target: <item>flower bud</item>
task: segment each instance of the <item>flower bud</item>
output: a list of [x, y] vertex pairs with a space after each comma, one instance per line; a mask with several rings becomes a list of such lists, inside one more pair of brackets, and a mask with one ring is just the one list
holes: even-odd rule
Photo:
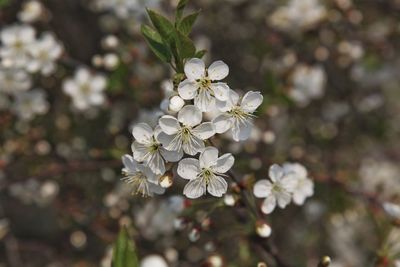
[[159, 185], [164, 188], [168, 188], [172, 186], [173, 182], [173, 175], [172, 171], [167, 171], [166, 173], [159, 178]]
[[236, 202], [236, 201], [233, 195], [230, 194], [226, 194], [224, 197], [224, 204], [227, 206], [234, 206]]
[[267, 264], [264, 262], [259, 262], [257, 265], [257, 267], [267, 267]]
[[102, 41], [102, 47], [105, 49], [112, 49], [116, 48], [119, 44], [119, 41], [117, 37], [113, 35], [107, 35]]
[[113, 70], [117, 67], [119, 63], [119, 59], [117, 55], [112, 53], [108, 53], [110, 54], [106, 54], [103, 58], [103, 63], [105, 68], [109, 70]]
[[321, 260], [318, 266], [319, 267], [328, 267], [330, 265], [331, 261], [330, 257], [328, 256], [324, 256]]
[[181, 97], [177, 96], [172, 96], [174, 97], [170, 98], [169, 105], [169, 110], [176, 112], [180, 111], [185, 104], [184, 100]]
[[272, 231], [271, 227], [266, 223], [262, 221], [258, 221], [256, 224], [256, 231], [257, 233], [260, 237], [265, 238], [269, 237], [271, 235]]

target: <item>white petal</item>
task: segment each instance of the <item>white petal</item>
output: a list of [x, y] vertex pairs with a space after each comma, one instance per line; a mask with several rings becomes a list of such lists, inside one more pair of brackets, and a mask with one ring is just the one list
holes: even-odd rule
[[156, 137], [157, 141], [162, 144], [162, 145], [164, 148], [169, 146], [173, 139], [174, 139], [175, 135], [167, 135], [166, 133], [163, 132], [159, 133]]
[[261, 211], [265, 214], [269, 214], [275, 209], [276, 205], [276, 198], [272, 195], [270, 195], [264, 200], [261, 207]]
[[159, 120], [159, 124], [163, 132], [164, 132], [169, 135], [171, 135], [177, 133], [180, 128], [179, 122], [178, 121], [175, 117], [168, 115], [163, 115]]
[[230, 89], [227, 84], [223, 83], [219, 82], [221, 83], [214, 83], [210, 86], [214, 93], [215, 98], [216, 98], [221, 101], [224, 101], [228, 99], [229, 95], [229, 91]]
[[149, 188], [150, 192], [160, 195], [164, 193], [165, 192], [165, 188], [163, 188], [160, 186], [153, 183], [149, 183]]
[[198, 94], [194, 99], [194, 103], [196, 107], [197, 107], [203, 112], [207, 112], [212, 110], [215, 105], [215, 99], [210, 93], [208, 90], [200, 90]]
[[228, 97], [226, 101], [217, 101], [217, 107], [219, 111], [224, 112], [230, 111], [233, 107], [237, 105], [239, 100], [239, 96], [235, 91], [230, 89]]
[[148, 154], [148, 150], [147, 146], [144, 145], [139, 143], [136, 141], [134, 141], [131, 146], [132, 151], [133, 153], [133, 157], [136, 161], [141, 162], [143, 162], [146, 158]]
[[144, 123], [139, 123], [135, 125], [132, 130], [132, 134], [136, 141], [142, 144], [147, 144], [152, 141], [153, 135], [153, 130], [148, 124]]
[[213, 123], [209, 122], [206, 122], [201, 124], [192, 130], [193, 134], [194, 135], [203, 140], [205, 140], [215, 135], [215, 131]]
[[205, 194], [206, 190], [206, 183], [201, 179], [197, 178], [190, 181], [185, 185], [184, 190], [183, 192], [185, 196], [192, 199], [200, 197]]
[[179, 96], [186, 100], [190, 100], [194, 98], [196, 96], [198, 88], [197, 87], [196, 83], [187, 79], [185, 80], [179, 84], [178, 89]]
[[291, 199], [291, 194], [289, 192], [285, 191], [278, 192], [280, 193], [276, 195], [277, 201], [280, 208], [284, 208], [290, 203]]
[[275, 182], [281, 179], [284, 174], [283, 170], [284, 169], [279, 166], [280, 165], [274, 164], [270, 166], [269, 171], [269, 176], [273, 182]]
[[131, 172], [135, 172], [137, 168], [137, 163], [133, 158], [132, 156], [125, 154], [127, 155], [122, 156], [122, 159], [124, 166], [126, 170], [127, 171]]
[[229, 67], [222, 61], [215, 61], [209, 66], [208, 71], [208, 77], [212, 80], [221, 80], [227, 77], [229, 73]]
[[186, 153], [193, 156], [200, 152], [204, 149], [205, 145], [203, 140], [193, 135], [192, 134], [190, 142], [184, 143], [182, 144], [183, 150]]
[[77, 80], [79, 84], [83, 84], [89, 82], [90, 80], [90, 76], [91, 76], [89, 71], [88, 70], [84, 68], [81, 68], [76, 71], [75, 76], [76, 82]]
[[235, 161], [233, 156], [229, 153], [227, 153], [218, 158], [216, 162], [216, 166], [213, 169], [218, 172], [221, 173], [225, 173], [233, 166], [234, 162]]
[[190, 126], [192, 127], [197, 125], [201, 123], [202, 119], [202, 112], [196, 107], [192, 105], [189, 105], [184, 107], [179, 111], [178, 116], [178, 118], [179, 122], [180, 122], [186, 126]]
[[206, 147], [202, 153], [200, 155], [199, 160], [200, 164], [200, 168], [208, 168], [216, 164], [216, 162], [218, 158], [218, 149], [214, 147]]
[[230, 117], [226, 114], [221, 114], [214, 118], [212, 122], [213, 123], [215, 128], [215, 132], [220, 134], [223, 133], [224, 133], [230, 129], [232, 125], [232, 121]]
[[300, 192], [294, 192], [293, 195], [293, 202], [297, 205], [303, 205], [305, 201], [306, 197], [305, 195]]
[[160, 152], [164, 159], [168, 162], [176, 162], [180, 160], [183, 156], [183, 152], [182, 150], [178, 151], [169, 151], [163, 148], [160, 148]]
[[199, 160], [192, 158], [186, 158], [184, 159], [183, 159], [179, 162], [177, 170], [178, 175], [185, 179], [187, 179], [191, 180], [196, 178], [200, 171], [199, 166]]
[[284, 176], [281, 180], [281, 184], [283, 188], [289, 192], [293, 192], [295, 189], [298, 182], [298, 179], [297, 179], [291, 175], [287, 176]]
[[258, 198], [264, 198], [269, 196], [270, 194], [271, 196], [271, 191], [273, 186], [269, 180], [264, 179], [256, 182], [253, 188], [253, 194]]
[[232, 133], [233, 139], [237, 142], [246, 140], [250, 137], [253, 126], [252, 122], [250, 119], [246, 120], [241, 120], [233, 119], [233, 125], [231, 129], [232, 129]]
[[99, 105], [105, 102], [105, 98], [103, 94], [94, 92], [88, 96], [89, 102], [94, 105]]
[[93, 77], [91, 81], [90, 80], [91, 87], [93, 90], [98, 92], [103, 91], [106, 87], [107, 81], [105, 77], [100, 75], [96, 75], [98, 76]]
[[194, 58], [187, 61], [184, 67], [184, 71], [188, 79], [193, 81], [199, 79], [201, 79], [205, 74], [205, 66], [204, 62], [200, 59], [196, 58]]
[[263, 99], [263, 97], [260, 92], [256, 92], [250, 91], [249, 92], [245, 94], [241, 102], [241, 106], [244, 111], [247, 112], [251, 113], [255, 111], [262, 103]]
[[207, 186], [207, 191], [212, 195], [216, 197], [221, 197], [226, 193], [228, 186], [227, 182], [223, 178], [219, 176], [214, 176], [216, 177], [211, 178]]
[[70, 80], [66, 80], [63, 84], [63, 91], [68, 95], [72, 95], [76, 94], [76, 93], [79, 89], [79, 88], [73, 80], [69, 79]]
[[155, 152], [150, 158], [149, 156], [149, 160], [147, 160], [146, 166], [148, 166], [154, 174], [161, 175], [165, 173], [165, 166], [164, 161], [159, 152]]

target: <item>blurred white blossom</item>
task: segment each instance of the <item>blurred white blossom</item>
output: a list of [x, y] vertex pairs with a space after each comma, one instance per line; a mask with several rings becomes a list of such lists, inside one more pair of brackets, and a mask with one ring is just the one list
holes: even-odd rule
[[26, 23], [31, 23], [37, 21], [43, 13], [44, 12], [44, 8], [41, 2], [36, 0], [30, 0], [23, 3], [22, 9], [18, 14], [18, 19]]
[[268, 20], [271, 25], [281, 30], [290, 31], [305, 30], [313, 26], [317, 23], [321, 21], [326, 16], [327, 12], [324, 6], [321, 5], [319, 0], [289, 0], [287, 5], [280, 7], [270, 16]]
[[253, 192], [256, 197], [265, 199], [262, 205], [262, 213], [268, 214], [272, 212], [275, 208], [278, 203], [279, 208], [284, 208], [290, 203], [294, 189], [296, 185], [296, 180], [293, 176], [285, 174], [285, 169], [276, 164], [275, 164], [270, 167], [269, 172], [269, 176], [271, 181], [265, 179], [257, 181], [254, 187]]
[[7, 67], [14, 67], [21, 68], [26, 66], [30, 59], [29, 50], [35, 41], [35, 29], [28, 25], [12, 25], [7, 27], [6, 27], [1, 31], [0, 36], [1, 41], [2, 45], [0, 48], [0, 56], [2, 59], [2, 64]]
[[310, 101], [314, 99], [321, 98], [324, 93], [324, 89], [326, 81], [326, 77], [325, 72], [322, 67], [318, 66], [309, 66], [302, 64], [296, 66], [292, 75], [292, 87], [289, 93], [289, 95], [293, 101], [295, 101], [299, 106], [303, 107], [309, 105]]
[[65, 80], [63, 84], [63, 88], [64, 92], [72, 98], [74, 107], [75, 107], [79, 110], [85, 110], [93, 106], [97, 106], [103, 104], [105, 101], [105, 97], [103, 92], [106, 87], [106, 79], [104, 76], [96, 74], [91, 74], [88, 69], [83, 68], [79, 68], [75, 73], [74, 77], [69, 79]]
[[15, 95], [15, 102], [13, 105], [13, 110], [21, 119], [25, 120], [29, 120], [33, 119], [37, 115], [41, 115], [47, 113], [48, 109], [49, 109], [49, 105], [46, 99], [46, 95], [44, 91], [39, 89], [35, 89], [29, 91], [21, 92]]
[[61, 45], [55, 38], [51, 33], [45, 33], [42, 37], [32, 44], [31, 44], [29, 48], [29, 52], [32, 58], [27, 65], [27, 69], [31, 72], [36, 72], [40, 71], [43, 75], [47, 76], [54, 72], [56, 67], [55, 62], [61, 55], [63, 49]]

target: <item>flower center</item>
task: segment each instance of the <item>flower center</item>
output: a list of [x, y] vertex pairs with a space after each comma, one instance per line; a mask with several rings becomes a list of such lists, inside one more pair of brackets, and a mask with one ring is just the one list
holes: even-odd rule
[[125, 173], [126, 177], [122, 180], [125, 180], [128, 184], [132, 185], [133, 191], [132, 193], [135, 194], [139, 195], [139, 194], [143, 197], [149, 196], [150, 194], [147, 178], [142, 172], [138, 171], [139, 172], [131, 173]]
[[236, 106], [232, 108], [228, 113], [229, 114], [233, 117], [240, 120], [245, 120], [253, 116], [251, 114], [244, 111], [243, 110], [240, 106]]
[[185, 144], [190, 142], [192, 134], [191, 131], [191, 127], [185, 126], [181, 128], [181, 130], [182, 142], [185, 143]]
[[198, 177], [200, 177], [205, 181], [206, 185], [208, 185], [210, 181], [214, 176], [214, 172], [211, 169], [207, 168], [203, 168], [199, 174]]
[[207, 78], [203, 78], [199, 80], [198, 79], [198, 84], [199, 88], [205, 90], [210, 90], [211, 92], [211, 80]]

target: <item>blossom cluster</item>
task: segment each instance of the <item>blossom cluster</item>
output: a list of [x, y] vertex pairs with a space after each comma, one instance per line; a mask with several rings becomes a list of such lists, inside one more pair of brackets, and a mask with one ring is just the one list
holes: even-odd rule
[[[230, 132], [233, 140], [240, 141], [249, 139], [253, 123], [253, 114], [263, 101], [262, 93], [249, 91], [242, 98], [225, 83], [221, 81], [229, 75], [229, 68], [223, 61], [216, 61], [207, 68], [202, 60], [197, 58], [188, 59], [184, 66], [185, 78], [167, 96], [162, 105], [167, 106], [166, 113], [159, 118], [157, 125], [153, 128], [145, 123], [139, 123], [133, 126], [132, 132], [134, 139], [132, 146], [132, 155], [123, 156], [125, 178], [127, 182], [133, 185], [134, 192], [144, 195], [151, 195], [155, 193], [164, 193], [160, 181], [163, 175], [173, 167], [173, 163], [177, 163], [177, 172], [180, 177], [189, 180], [184, 189], [183, 194], [189, 198], [199, 198], [207, 192], [213, 196], [220, 197], [226, 193], [228, 185], [225, 180], [226, 174], [234, 164], [234, 157], [229, 153], [219, 156], [219, 150], [212, 146], [207, 146], [209, 139], [215, 135]], [[203, 114], [207, 112], [213, 114], [210, 121], [206, 121]], [[200, 153], [199, 158], [195, 158]]]
[[36, 31], [32, 26], [25, 24], [14, 24], [3, 28], [0, 34], [1, 45], [0, 48], [0, 97], [2, 104], [0, 108], [8, 108], [10, 99], [15, 99], [10, 109], [23, 120], [30, 120], [37, 114], [42, 114], [46, 112], [48, 108], [45, 92], [41, 89], [28, 90], [33, 86], [33, 74], [39, 74], [46, 76], [50, 76], [56, 69], [56, 61], [62, 55], [63, 48], [53, 34], [48, 32], [43, 33], [40, 37], [36, 36]]

